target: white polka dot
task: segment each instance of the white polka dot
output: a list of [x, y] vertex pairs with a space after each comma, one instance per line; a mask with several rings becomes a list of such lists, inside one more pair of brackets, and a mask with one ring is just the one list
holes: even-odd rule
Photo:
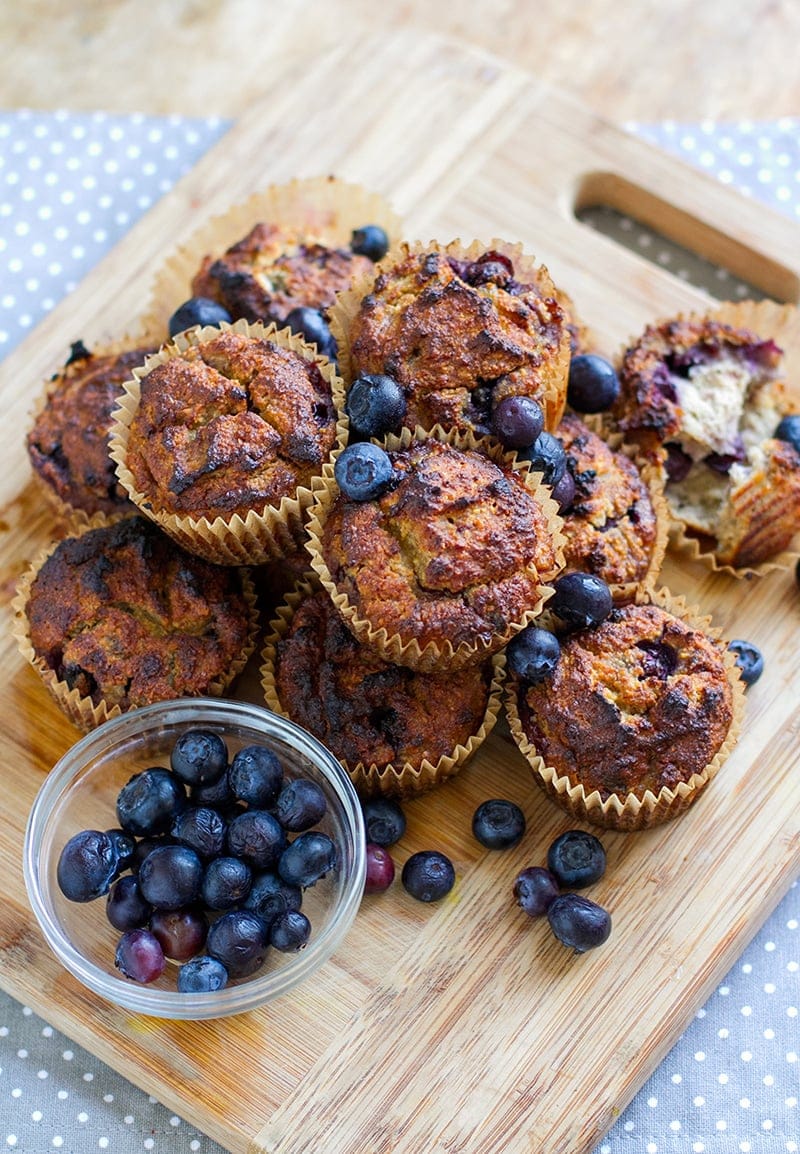
[[28, 1056], [28, 1051], [23, 1048], [18, 1050], [17, 1051], [17, 1056], [22, 1059], [26, 1059]]
[[701, 1096], [697, 1096], [693, 1099], [693, 1103], [696, 1107], [700, 1107], [705, 1105], [705, 1098]]
[[767, 952], [773, 952], [776, 948], [776, 944], [772, 941], [767, 941], [764, 945], [764, 950]]
[[775, 1033], [773, 1029], [768, 1028], [763, 1031], [763, 1037], [768, 1040], [774, 1039]]
[[747, 1017], [752, 1014], [752, 1007], [748, 1005], [740, 1007], [740, 1012], [743, 1016]]
[[21, 1088], [14, 1088], [11, 1092], [11, 1097], [18, 1098], [22, 1096], [22, 1092]]
[[[44, 1069], [40, 1069], [37, 1073], [37, 1077], [41, 1080], [47, 1079], [49, 1075], [48, 1071]], [[22, 319], [20, 318], [20, 324]]]
[[63, 1145], [63, 1136], [57, 1135], [52, 1138], [52, 1144], [54, 1147], [59, 1148]]
[[724, 1132], [727, 1128], [727, 1120], [721, 1119], [716, 1121], [716, 1129]]
[[681, 1130], [681, 1121], [677, 1120], [672, 1120], [669, 1124], [670, 1129], [676, 1132]]
[[151, 1137], [144, 1140], [143, 1145], [145, 1149], [149, 1150], [154, 1147], [154, 1141]]
[[722, 1085], [727, 1085], [729, 1081], [729, 1077], [725, 1072], [718, 1074], [717, 1081]]
[[658, 1104], [658, 1098], [652, 1096], [647, 1099], [648, 1106], [655, 1108]]
[[694, 1055], [695, 1061], [700, 1062], [705, 1061], [706, 1055], [703, 1051], [697, 1051]]
[[95, 1075], [91, 1072], [87, 1072], [82, 1075], [84, 1081], [89, 1082], [93, 1081]]
[[124, 1117], [123, 1121], [130, 1126], [134, 1121], [134, 1116], [129, 1114]]
[[40, 1122], [43, 1116], [41, 1111], [36, 1110], [31, 1113], [31, 1119], [35, 1122]]
[[62, 1089], [58, 1091], [57, 1096], [60, 1100], [65, 1100], [69, 1097], [68, 1091]]
[[104, 1136], [99, 1138], [98, 1142], [98, 1146], [102, 1149], [106, 1149], [109, 1145], [109, 1138]]
[[170, 1116], [169, 1122], [172, 1127], [179, 1127], [181, 1124], [181, 1119], [177, 1116]]
[[12, 1134], [8, 1134], [6, 1138], [6, 1144], [10, 1147], [16, 1146], [18, 1140], [16, 1135]]
[[81, 1123], [85, 1123], [88, 1119], [88, 1113], [82, 1111], [82, 1112], [78, 1113], [77, 1117], [77, 1121]]

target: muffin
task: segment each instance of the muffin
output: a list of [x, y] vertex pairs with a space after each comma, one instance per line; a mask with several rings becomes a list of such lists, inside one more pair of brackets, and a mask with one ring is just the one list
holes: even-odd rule
[[136, 511], [116, 476], [108, 445], [113, 412], [122, 392], [123, 383], [155, 348], [134, 346], [89, 350], [79, 340], [73, 346], [64, 367], [49, 381], [26, 441], [28, 454], [33, 470], [58, 512], [69, 520], [84, 523], [97, 516], [112, 517]]
[[87, 729], [115, 715], [152, 702], [185, 696], [220, 695], [242, 669], [254, 647], [256, 624], [252, 586], [245, 572], [231, 567], [215, 566], [180, 549], [149, 520], [135, 515], [57, 542], [32, 566], [21, 583], [15, 604], [19, 645], [57, 701], [77, 724]]
[[657, 578], [665, 551], [668, 520], [660, 478], [653, 466], [639, 465], [621, 448], [614, 448], [594, 432], [574, 413], [566, 412], [556, 432], [565, 449], [568, 469], [575, 483], [575, 495], [568, 507], [562, 510], [563, 521], [565, 570], [586, 572], [602, 578], [612, 589], [615, 599], [628, 599], [638, 587]]
[[338, 298], [331, 315], [331, 329], [338, 343], [340, 370], [347, 386], [361, 375], [388, 375], [400, 384], [407, 400], [403, 427], [432, 429], [436, 424], [480, 436], [492, 433], [492, 413], [503, 397], [527, 395], [543, 406], [546, 429], [554, 431], [564, 410], [572, 334], [564, 302], [544, 266], [537, 266], [517, 247], [494, 239], [487, 247], [476, 242], [466, 249], [457, 241], [443, 248], [402, 246], [398, 258], [382, 262], [377, 274], [361, 280]]
[[710, 554], [716, 565], [748, 572], [786, 550], [800, 525], [800, 455], [792, 445], [773, 436], [779, 421], [789, 408], [784, 392], [782, 353], [775, 341], [713, 317], [679, 318], [652, 325], [625, 352], [620, 370], [621, 392], [610, 416], [622, 433], [654, 457], [661, 456], [666, 477], [665, 493], [678, 533], [701, 542], [697, 553]]
[[501, 647], [536, 615], [552, 591], [548, 585], [562, 565], [560, 523], [552, 499], [527, 468], [490, 441], [463, 440], [451, 433], [449, 441], [405, 430], [402, 437], [387, 439], [392, 482], [387, 490], [371, 500], [352, 500], [341, 492], [333, 476], [318, 494], [308, 524], [312, 564], [354, 634], [388, 660], [425, 670], [478, 664]]
[[110, 444], [120, 478], [136, 505], [154, 518], [186, 548], [220, 563], [257, 564], [291, 553], [302, 540], [302, 515], [311, 498], [310, 485], [341, 438], [333, 392], [339, 385], [330, 364], [303, 341], [287, 332], [239, 323], [233, 326], [192, 330], [167, 346], [128, 382]]
[[263, 682], [267, 705], [311, 732], [342, 761], [361, 796], [408, 796], [427, 790], [459, 771], [494, 726], [499, 706], [499, 683], [504, 661], [502, 654], [462, 671], [456, 679], [448, 672], [418, 672], [383, 660], [350, 633], [325, 590], [304, 583], [288, 596], [274, 621], [264, 649]]
[[533, 685], [514, 679], [507, 693], [508, 719], [513, 736], [532, 765], [535, 779], [557, 803], [575, 816], [609, 828], [632, 829], [653, 825], [676, 816], [695, 800], [732, 749], [738, 733], [743, 693], [733, 658], [704, 622], [687, 614], [684, 606], [663, 591], [647, 600], [614, 608], [603, 624], [562, 636], [560, 660], [552, 677]]

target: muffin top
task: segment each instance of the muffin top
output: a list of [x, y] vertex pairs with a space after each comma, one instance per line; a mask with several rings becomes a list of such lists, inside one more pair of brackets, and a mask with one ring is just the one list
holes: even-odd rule
[[336, 413], [330, 385], [314, 362], [271, 341], [224, 329], [219, 335], [192, 346], [156, 366], [141, 379], [140, 402], [130, 425], [126, 462], [136, 487], [156, 511], [225, 520], [279, 503], [317, 475], [336, 441]]
[[652, 559], [657, 535], [656, 516], [648, 488], [634, 462], [621, 452], [612, 450], [607, 443], [594, 433], [575, 414], [567, 413], [562, 419], [556, 434], [565, 448], [568, 468], [576, 484], [575, 498], [567, 509], [563, 510], [565, 545], [565, 569], [592, 573], [613, 585], [639, 582], [647, 576]]
[[122, 392], [122, 385], [154, 349], [136, 348], [117, 353], [91, 353], [81, 342], [77, 342], [63, 369], [48, 383], [45, 402], [37, 416], [27, 438], [27, 449], [33, 469], [63, 503], [90, 516], [100, 512], [111, 514], [134, 509], [125, 490], [116, 478], [113, 461], [109, 457], [108, 444], [113, 412]]
[[282, 323], [294, 308], [306, 306], [326, 312], [333, 303], [336, 293], [347, 287], [353, 278], [373, 268], [372, 261], [343, 247], [330, 247], [291, 228], [261, 221], [245, 236], [219, 257], [206, 256], [192, 281], [192, 294], [215, 300], [226, 308], [233, 319]]
[[125, 710], [168, 698], [204, 694], [219, 680], [226, 680], [232, 663], [241, 658], [251, 636], [250, 611], [243, 591], [242, 572], [232, 567], [217, 566], [184, 552], [148, 519], [136, 516], [61, 541], [33, 579], [27, 609], [30, 641], [37, 657], [72, 689], [76, 687], [82, 696]]
[[536, 399], [543, 407], [548, 430], [556, 427], [564, 407], [570, 340], [567, 317], [549, 275], [540, 265], [534, 281], [518, 282], [511, 258], [489, 249], [472, 262], [439, 252], [407, 252], [398, 262], [382, 269], [349, 324], [350, 377], [382, 373], [399, 381], [406, 395], [407, 411], [403, 424], [412, 430], [418, 425], [428, 430], [436, 424], [482, 435], [490, 434], [493, 409], [506, 396], [525, 395]]
[[322, 553], [334, 584], [373, 629], [420, 643], [500, 647], [528, 611], [539, 607], [542, 585], [555, 575], [561, 563], [547, 514], [518, 472], [476, 450], [465, 450], [431, 439], [388, 453], [394, 469], [393, 485], [377, 499], [360, 502], [337, 495], [326, 518], [322, 536]]
[[732, 691], [718, 642], [655, 604], [617, 607], [603, 624], [562, 638], [561, 659], [552, 678], [534, 685], [518, 684], [518, 707], [522, 728], [544, 762], [583, 787], [587, 795], [596, 790], [604, 800], [611, 795], [658, 793], [664, 787], [671, 789], [706, 769], [725, 740], [733, 718]]
[[304, 598], [295, 611], [287, 633], [276, 645], [275, 682], [279, 701], [292, 720], [307, 729], [350, 766], [420, 766], [425, 758], [434, 765], [477, 732], [483, 721], [488, 702], [492, 675], [491, 662], [465, 669], [456, 677], [449, 673], [423, 673], [385, 662], [352, 636], [324, 590]]

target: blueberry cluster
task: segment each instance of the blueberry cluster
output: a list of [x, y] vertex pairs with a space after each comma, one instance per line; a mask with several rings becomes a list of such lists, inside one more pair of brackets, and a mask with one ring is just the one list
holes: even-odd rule
[[603, 876], [606, 866], [606, 854], [601, 842], [592, 834], [574, 828], [561, 835], [550, 845], [547, 855], [547, 867], [536, 866], [524, 868], [515, 879], [513, 893], [521, 909], [532, 918], [547, 916], [551, 930], [557, 939], [576, 953], [583, 953], [604, 943], [611, 934], [611, 917], [604, 908], [580, 894], [572, 892], [595, 882]]
[[[388, 889], [394, 880], [395, 866], [389, 848], [401, 839], [406, 829], [406, 817], [399, 803], [389, 798], [362, 801], [366, 835], [366, 870], [365, 893], [380, 893]], [[452, 863], [446, 855], [435, 849], [415, 852], [406, 860], [401, 873], [401, 883], [410, 896], [425, 903], [438, 901], [449, 893], [455, 883], [455, 871]]]
[[337, 867], [337, 850], [329, 835], [316, 828], [328, 809], [323, 789], [312, 779], [286, 777], [280, 759], [266, 746], [252, 745], [239, 749], [231, 760], [224, 738], [212, 730], [188, 729], [178, 738], [170, 754], [170, 768], [151, 767], [133, 775], [118, 793], [116, 808], [118, 827], [107, 831], [83, 830], [72, 837], [61, 850], [56, 877], [64, 896], [79, 903], [107, 895], [106, 912], [110, 924], [123, 934], [116, 947], [115, 964], [127, 978], [150, 984], [164, 972], [168, 959], [178, 962], [177, 989], [183, 992], [205, 992], [223, 988], [229, 980], [250, 976], [263, 966], [269, 947], [285, 952], [297, 952], [308, 943], [312, 926], [301, 910], [303, 891]]

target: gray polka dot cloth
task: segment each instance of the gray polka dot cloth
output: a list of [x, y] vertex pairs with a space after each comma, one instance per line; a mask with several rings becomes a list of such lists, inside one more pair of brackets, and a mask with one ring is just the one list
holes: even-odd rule
[[[223, 121], [131, 116], [44, 114], [23, 111], [0, 114], [0, 358], [6, 355], [155, 201], [169, 189], [228, 127]], [[800, 1149], [800, 887], [797, 883], [593, 1154], [796, 1154]], [[220, 1147], [37, 1018], [31, 1011], [0, 991], [0, 1148], [34, 1154], [104, 1150], [117, 1154], [141, 1152], [221, 1154]], [[794, 218], [800, 218], [800, 119], [785, 118], [773, 123], [627, 125], [630, 130]], [[753, 290], [617, 214], [601, 213], [587, 221], [721, 297], [745, 296]]]

